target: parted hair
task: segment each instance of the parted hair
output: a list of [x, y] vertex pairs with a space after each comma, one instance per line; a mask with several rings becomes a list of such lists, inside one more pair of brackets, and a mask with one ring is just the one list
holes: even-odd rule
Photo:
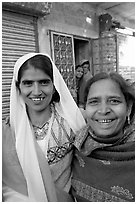
[[[53, 69], [52, 64], [50, 60], [47, 56], [39, 54], [39, 55], [34, 56], [23, 63], [23, 64], [20, 68], [18, 74], [18, 79], [16, 85], [19, 89], [19, 85], [22, 77], [25, 70], [28, 70], [31, 65], [34, 69], [38, 69], [41, 70], [48, 75], [51, 79], [54, 84], [53, 77]], [[55, 91], [52, 97], [51, 103], [52, 102], [58, 102], [60, 101], [60, 97], [59, 94], [55, 88]]]

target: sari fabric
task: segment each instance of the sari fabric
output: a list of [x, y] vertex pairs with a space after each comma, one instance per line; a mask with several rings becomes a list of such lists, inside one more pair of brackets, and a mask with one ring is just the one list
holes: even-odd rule
[[[14, 199], [18, 196], [18, 197], [27, 202], [33, 201], [28, 197], [27, 183], [23, 172], [17, 155], [15, 144], [15, 138], [13, 132], [12, 132], [9, 124], [3, 124], [3, 129], [2, 148], [2, 169], [3, 183], [4, 187], [6, 186], [12, 189], [13, 194], [13, 198], [14, 196], [14, 190], [16, 195], [17, 194]], [[41, 171], [43, 177], [43, 181], [45, 188], [47, 192], [47, 199], [50, 201], [57, 201], [56, 194], [56, 190], [55, 192], [53, 181], [49, 169], [47, 161], [46, 162], [45, 158], [43, 163], [43, 156], [37, 144], [36, 146], [36, 151], [39, 159], [39, 163]], [[7, 201], [11, 201], [8, 197]], [[45, 174], [45, 169], [46, 171], [46, 177]], [[33, 173], [33, 168], [32, 170], [32, 175]]]
[[[56, 188], [56, 184], [58, 179], [60, 175], [58, 174], [55, 180], [53, 182], [53, 172], [50, 168], [49, 164], [46, 157], [41, 150], [41, 149], [36, 140], [33, 129], [26, 110], [26, 106], [22, 97], [16, 84], [18, 77], [18, 73], [20, 68], [26, 61], [35, 56], [40, 55], [47, 56], [50, 60], [52, 64], [53, 72], [53, 81], [54, 85], [60, 96], [60, 101], [54, 104], [54, 107], [57, 113], [68, 125], [70, 130], [71, 130], [75, 133], [79, 130], [85, 125], [85, 121], [79, 109], [73, 99], [59, 71], [53, 62], [51, 58], [47, 54], [41, 53], [29, 53], [19, 58], [15, 64], [14, 69], [13, 77], [11, 86], [10, 103], [10, 127], [6, 125], [3, 130], [3, 172], [4, 193], [3, 198], [4, 199], [4, 195], [8, 195], [7, 196], [8, 201], [13, 202], [17, 200], [12, 195], [19, 193], [20, 201], [24, 201], [24, 195], [28, 202], [45, 202], [49, 201], [52, 202], [61, 201], [60, 198], [63, 197], [62, 202], [68, 196], [63, 196], [63, 190], [64, 190], [65, 186], [61, 185], [60, 189]], [[63, 162], [62, 165], [65, 169], [68, 164], [70, 170], [71, 153], [66, 160], [65, 155], [61, 158]], [[50, 148], [46, 148], [46, 152], [56, 147], [50, 143]], [[56, 165], [54, 163], [54, 169], [58, 163], [56, 159]], [[49, 152], [54, 154], [56, 151]], [[66, 191], [67, 193], [69, 189], [67, 187]], [[49, 138], [53, 134], [49, 134]], [[69, 155], [67, 151], [66, 156]], [[46, 146], [48, 146], [48, 140]], [[63, 166], [65, 163], [65, 167]]]
[[[27, 187], [27, 183], [20, 164], [17, 154], [15, 146], [15, 138], [13, 133], [11, 130], [9, 123], [5, 124], [3, 124], [2, 155], [3, 156], [2, 161], [3, 188], [4, 196], [4, 201], [10, 202], [11, 201], [9, 197], [11, 197], [11, 195], [15, 202], [20, 202], [22, 199], [22, 202], [30, 202], [28, 195]], [[72, 200], [71, 196], [67, 193], [67, 191], [70, 187], [70, 183], [71, 171], [70, 166], [69, 168], [72, 158], [72, 148], [67, 152], [71, 152], [70, 153], [62, 154], [60, 153], [60, 161], [59, 159], [55, 162], [53, 162], [53, 164], [46, 159], [44, 154], [39, 146], [36, 141], [35, 145], [39, 163], [40, 168], [43, 179], [43, 181], [48, 197], [48, 201], [55, 202], [55, 201], [68, 202], [72, 201]], [[58, 167], [61, 165], [62, 169]], [[56, 152], [52, 153], [56, 155]], [[56, 145], [56, 150], [57, 148], [57, 143]], [[32, 175], [33, 173], [33, 168], [32, 170]], [[50, 166], [50, 170], [49, 172], [49, 168]], [[54, 190], [54, 186], [55, 184], [55, 188]], [[49, 149], [50, 151], [50, 146]], [[54, 185], [53, 183], [54, 180]]]
[[75, 151], [75, 154], [73, 162], [73, 169], [72, 190], [71, 188], [72, 193], [78, 202], [131, 202], [135, 201], [135, 153], [134, 132], [134, 128], [130, 127], [125, 130], [123, 137], [113, 144], [109, 144], [99, 143], [93, 138], [93, 134], [90, 128], [86, 126], [77, 137], [75, 144], [77, 148]]

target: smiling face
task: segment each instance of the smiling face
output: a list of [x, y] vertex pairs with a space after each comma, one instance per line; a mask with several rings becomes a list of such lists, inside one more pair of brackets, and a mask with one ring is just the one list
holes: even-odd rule
[[83, 68], [82, 67], [78, 67], [76, 70], [76, 77], [80, 79], [83, 75]]
[[107, 138], [116, 136], [117, 134], [121, 134], [126, 118], [128, 114], [128, 110], [124, 95], [120, 89], [119, 85], [117, 83], [110, 79], [103, 79], [93, 83], [90, 88], [89, 91], [87, 99], [86, 108], [87, 122], [91, 127], [96, 135], [103, 138]]
[[84, 71], [84, 74], [87, 74], [88, 73], [90, 68], [89, 69], [89, 64], [84, 64], [82, 67]]
[[21, 79], [19, 87], [20, 88], [20, 92], [29, 110], [36, 112], [40, 112], [46, 109], [49, 105], [51, 101], [53, 93], [54, 93], [54, 88], [53, 83], [50, 77], [40, 69], [34, 69], [33, 66], [30, 66], [29, 69], [27, 69], [24, 71], [22, 76]]

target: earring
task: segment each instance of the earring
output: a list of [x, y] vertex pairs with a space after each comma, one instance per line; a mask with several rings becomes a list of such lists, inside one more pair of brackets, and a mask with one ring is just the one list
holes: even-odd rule
[[127, 121], [128, 119], [128, 125], [130, 125], [130, 116], [128, 115]]

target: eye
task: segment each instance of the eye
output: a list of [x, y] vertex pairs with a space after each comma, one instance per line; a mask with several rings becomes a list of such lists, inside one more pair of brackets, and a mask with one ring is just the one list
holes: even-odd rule
[[52, 82], [51, 81], [50, 79], [46, 79], [44, 80], [40, 80], [40, 82], [39, 83], [44, 86], [47, 85], [48, 85]]
[[109, 102], [113, 105], [117, 105], [121, 103], [121, 100], [114, 98], [113, 99], [109, 99]]
[[34, 81], [28, 80], [24, 80], [26, 81], [22, 81], [22, 84], [25, 86], [32, 86], [33, 82]]
[[98, 99], [94, 99], [90, 100], [86, 103], [93, 106], [98, 104], [99, 103]]

